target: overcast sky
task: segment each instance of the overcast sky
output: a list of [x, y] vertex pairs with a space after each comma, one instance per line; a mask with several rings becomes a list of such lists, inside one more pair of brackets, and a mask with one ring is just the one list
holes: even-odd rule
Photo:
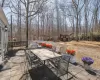
[[[7, 16], [8, 20], [10, 22], [10, 15], [11, 15], [9, 12], [11, 12], [9, 8], [4, 8], [3, 10], [4, 10], [5, 14]], [[47, 4], [49, 6], [49, 9], [52, 9], [54, 6], [55, 5], [55, 0], [49, 0]], [[67, 3], [66, 5], [68, 5], [68, 3], [70, 3], [71, 0], [58, 0], [61, 5], [61, 3]], [[15, 14], [13, 14], [14, 19], [16, 19], [16, 17], [14, 16]], [[84, 19], [82, 19], [82, 25], [84, 22], [83, 21], [84, 21]], [[83, 10], [82, 13], [84, 15], [84, 8]], [[70, 23], [70, 21], [69, 20], [67, 20], [68, 23]], [[89, 16], [91, 16], [92, 15], [92, 12], [91, 13]], [[83, 15], [82, 17], [84, 17]], [[89, 21], [91, 21], [90, 19]], [[91, 7], [92, 8], [93, 6]], [[14, 20], [16, 22], [15, 20]], [[1, 1], [1, 0], [0, 0]], [[92, 10], [91, 10], [92, 11]]]

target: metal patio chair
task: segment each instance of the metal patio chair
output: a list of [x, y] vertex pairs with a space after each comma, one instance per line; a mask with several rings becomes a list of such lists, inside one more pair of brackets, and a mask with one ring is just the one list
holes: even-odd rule
[[58, 58], [49, 60], [52, 65], [53, 65], [53, 69], [56, 69], [54, 70], [55, 72], [54, 73], [59, 77], [63, 76], [67, 74], [67, 80], [68, 78], [68, 71], [70, 59], [70, 58], [69, 56], [69, 61], [66, 61], [61, 58], [56, 59]]
[[51, 59], [50, 62], [53, 66], [51, 69], [57, 76], [64, 79], [65, 80], [73, 80], [71, 79], [75, 80], [79, 80], [77, 77], [70, 72], [69, 73], [69, 69], [70, 57], [68, 56], [69, 59], [67, 61], [61, 58], [55, 59]]
[[36, 56], [29, 50], [24, 52], [26, 52], [26, 57], [31, 68], [41, 65], [42, 65], [41, 61], [36, 57], [38, 56]]
[[100, 69], [99, 72], [96, 73], [97, 77], [96, 80], [100, 80]]

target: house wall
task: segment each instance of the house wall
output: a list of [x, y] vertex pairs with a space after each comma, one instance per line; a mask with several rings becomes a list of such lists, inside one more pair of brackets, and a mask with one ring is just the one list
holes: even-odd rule
[[1, 25], [0, 27], [0, 46], [1, 44]]
[[[0, 65], [3, 60], [4, 62], [4, 58], [7, 51], [8, 39], [8, 31], [9, 27], [7, 19], [1, 7], [0, 8], [0, 44], [1, 42], [0, 47]], [[7, 26], [7, 27], [6, 28], [6, 26]], [[2, 61], [1, 62], [1, 60], [2, 60]]]

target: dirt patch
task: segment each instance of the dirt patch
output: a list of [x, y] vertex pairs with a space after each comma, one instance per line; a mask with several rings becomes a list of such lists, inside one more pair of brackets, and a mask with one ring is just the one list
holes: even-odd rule
[[79, 42], [73, 41], [67, 43], [70, 44], [77, 46], [82, 46], [94, 48], [100, 48], [100, 42], [96, 42], [88, 41], [81, 41]]

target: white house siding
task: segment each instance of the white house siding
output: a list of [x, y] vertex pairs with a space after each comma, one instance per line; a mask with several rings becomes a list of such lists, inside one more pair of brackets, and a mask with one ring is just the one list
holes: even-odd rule
[[0, 48], [1, 46], [1, 25], [0, 27]]
[[[2, 8], [0, 6], [0, 65], [3, 60], [4, 62], [4, 56], [7, 51], [8, 37], [8, 33], [9, 25], [6, 17], [4, 13]], [[7, 25], [7, 31], [6, 29], [5, 25], [6, 27]], [[1, 60], [2, 60], [2, 61], [1, 62]]]

